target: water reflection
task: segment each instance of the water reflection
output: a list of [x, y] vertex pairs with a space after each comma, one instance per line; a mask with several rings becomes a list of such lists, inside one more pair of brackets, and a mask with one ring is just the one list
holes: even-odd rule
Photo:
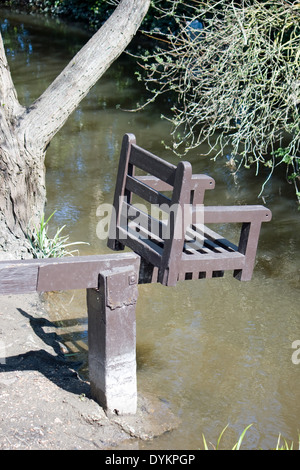
[[[222, 444], [231, 447], [240, 433], [249, 423], [254, 423], [243, 442], [246, 449], [275, 447], [279, 431], [287, 439], [297, 440], [300, 414], [300, 367], [291, 363], [292, 341], [300, 339], [299, 284], [299, 254], [300, 222], [292, 187], [275, 175], [266, 187], [265, 201], [274, 214], [272, 222], [263, 226], [254, 278], [250, 283], [239, 283], [228, 275], [223, 279], [182, 282], [172, 289], [157, 285], [140, 285], [137, 318], [138, 388], [153, 393], [169, 403], [170, 408], [181, 417], [182, 423], [179, 429], [149, 443], [140, 444], [140, 448], [173, 449], [198, 449], [202, 444], [201, 435], [215, 443], [222, 429], [230, 423]], [[153, 106], [138, 114], [122, 112], [116, 105], [127, 108], [139, 100], [141, 93], [127, 64], [128, 58], [123, 55], [92, 90], [51, 143], [47, 155], [47, 216], [55, 210], [52, 229], [66, 224], [72, 241], [83, 240], [91, 244], [80, 248], [81, 254], [109, 252], [104, 241], [99, 240], [96, 235], [98, 205], [112, 201], [122, 136], [126, 132], [135, 132], [139, 144], [174, 163], [179, 160], [160, 144], [170, 132], [169, 124], [160, 120], [160, 110]], [[2, 13], [2, 31], [6, 40], [10, 64], [21, 102], [28, 105], [43, 91], [86, 39], [86, 33], [73, 29], [71, 35], [66, 27], [51, 21]], [[265, 175], [249, 177], [249, 170], [243, 170], [235, 178], [225, 156], [215, 163], [208, 158], [199, 156], [200, 151], [193, 151], [188, 156], [195, 172], [211, 174], [216, 180], [216, 189], [206, 193], [207, 204], [256, 204]], [[75, 291], [49, 295], [52, 319], [59, 325], [64, 342], [72, 359], [84, 362], [80, 372], [86, 375], [87, 330], [85, 292]]]

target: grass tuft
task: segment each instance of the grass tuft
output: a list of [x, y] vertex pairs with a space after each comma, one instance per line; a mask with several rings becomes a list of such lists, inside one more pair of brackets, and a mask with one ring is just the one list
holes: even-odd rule
[[48, 237], [48, 232], [49, 222], [53, 216], [55, 211], [45, 220], [44, 214], [41, 218], [40, 223], [38, 227], [34, 226], [34, 228], [31, 234], [27, 233], [27, 237], [29, 244], [29, 249], [34, 258], [39, 258], [37, 259], [46, 258], [71, 256], [79, 250], [73, 250], [69, 251], [69, 247], [80, 244], [89, 244], [85, 242], [76, 242], [68, 243], [69, 236], [65, 235], [63, 237], [62, 232], [65, 227], [65, 225], [60, 228], [58, 228], [53, 238]]

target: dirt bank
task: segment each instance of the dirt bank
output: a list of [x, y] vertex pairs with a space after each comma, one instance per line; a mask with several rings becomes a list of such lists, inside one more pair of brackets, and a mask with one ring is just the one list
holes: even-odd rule
[[102, 408], [90, 398], [89, 383], [80, 378], [72, 364], [65, 359], [61, 350], [60, 339], [56, 334], [54, 325], [48, 320], [46, 312], [38, 294], [28, 295], [0, 296], [0, 449], [79, 449], [138, 449], [141, 441], [155, 438], [165, 432], [178, 426], [178, 421], [172, 414], [165, 403], [154, 397], [146, 396], [138, 396], [138, 413], [134, 416], [107, 416]]

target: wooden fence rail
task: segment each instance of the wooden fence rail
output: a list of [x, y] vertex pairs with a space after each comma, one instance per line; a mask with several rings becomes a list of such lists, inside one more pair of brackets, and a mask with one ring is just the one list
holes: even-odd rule
[[137, 404], [136, 365], [136, 325], [135, 310], [138, 294], [138, 282], [140, 262], [140, 257], [133, 253], [41, 259], [0, 261], [0, 295], [79, 289], [87, 289], [88, 332], [89, 360], [89, 374], [92, 397], [102, 406], [106, 409], [121, 414], [135, 414]]

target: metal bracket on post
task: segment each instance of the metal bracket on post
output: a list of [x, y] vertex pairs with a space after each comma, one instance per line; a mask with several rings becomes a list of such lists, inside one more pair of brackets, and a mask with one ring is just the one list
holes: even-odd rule
[[89, 374], [92, 397], [106, 410], [119, 414], [135, 414], [137, 407], [136, 356], [136, 318], [135, 314], [138, 291], [139, 260], [135, 265], [114, 268], [100, 273], [99, 278], [99, 289], [87, 289], [88, 329], [89, 357]]

